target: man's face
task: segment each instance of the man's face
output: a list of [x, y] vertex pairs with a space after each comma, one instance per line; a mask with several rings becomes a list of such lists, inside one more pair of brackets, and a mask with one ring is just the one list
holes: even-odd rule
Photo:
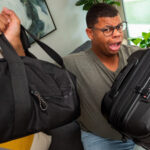
[[98, 52], [102, 54], [102, 55], [111, 56], [117, 54], [120, 48], [121, 44], [123, 40], [123, 34], [122, 30], [121, 32], [116, 29], [115, 28], [112, 34], [113, 35], [110, 35], [104, 34], [104, 32], [98, 29], [106, 29], [117, 26], [122, 22], [120, 16], [118, 15], [119, 16], [111, 17], [102, 17], [98, 18], [98, 22], [99, 23], [95, 24], [94, 28], [86, 30], [88, 35], [92, 42], [92, 48], [93, 50]]

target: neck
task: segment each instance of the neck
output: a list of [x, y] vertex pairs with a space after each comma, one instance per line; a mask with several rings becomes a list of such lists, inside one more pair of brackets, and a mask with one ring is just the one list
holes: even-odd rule
[[104, 65], [106, 68], [112, 71], [116, 71], [118, 69], [119, 63], [119, 55], [118, 54], [110, 55], [105, 55], [105, 54], [98, 52], [100, 51], [93, 50], [96, 55], [97, 55], [100, 60]]

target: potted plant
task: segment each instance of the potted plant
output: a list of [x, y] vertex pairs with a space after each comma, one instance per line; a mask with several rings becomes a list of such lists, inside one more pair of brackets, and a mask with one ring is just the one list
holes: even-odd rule
[[147, 32], [142, 32], [142, 36], [141, 37], [133, 38], [129, 38], [130, 41], [134, 43], [132, 44], [134, 44], [142, 48], [146, 48], [150, 47], [150, 32], [146, 33]]
[[85, 11], [89, 10], [90, 7], [94, 4], [99, 3], [103, 3], [101, 2], [106, 3], [112, 5], [116, 5], [120, 6], [120, 2], [119, 2], [115, 0], [78, 0], [75, 4], [76, 6], [80, 6], [83, 5], [83, 10], [87, 10]]

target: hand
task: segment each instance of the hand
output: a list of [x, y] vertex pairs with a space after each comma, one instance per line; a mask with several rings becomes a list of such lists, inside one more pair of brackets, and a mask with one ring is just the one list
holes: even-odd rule
[[26, 56], [25, 55], [22, 44], [20, 38], [20, 20], [15, 13], [15, 12], [6, 8], [4, 8], [0, 14], [0, 31], [3, 32], [8, 41], [9, 41], [14, 48], [18, 54], [18, 55], [22, 56]]

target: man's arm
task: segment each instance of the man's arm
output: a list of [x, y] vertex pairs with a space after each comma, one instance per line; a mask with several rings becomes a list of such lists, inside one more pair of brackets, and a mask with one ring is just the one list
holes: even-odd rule
[[10, 42], [13, 47], [16, 51], [19, 56], [25, 56], [25, 54], [22, 43], [20, 37], [20, 20], [15, 13], [15, 12], [9, 9], [5, 8], [3, 8], [2, 12], [0, 14], [0, 32], [3, 32], [8, 41]]

